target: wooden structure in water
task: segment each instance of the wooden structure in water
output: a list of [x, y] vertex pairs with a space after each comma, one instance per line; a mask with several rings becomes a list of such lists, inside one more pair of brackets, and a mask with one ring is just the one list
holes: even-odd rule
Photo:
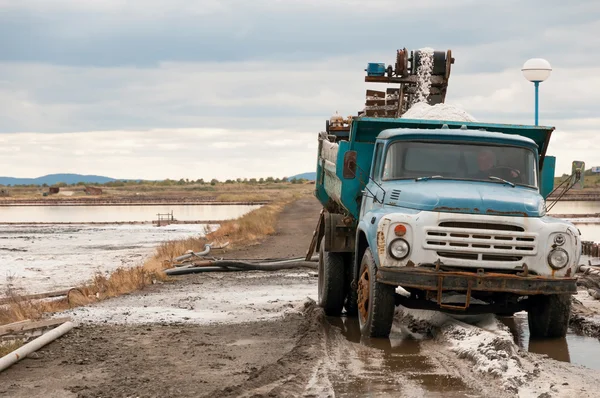
[[171, 213], [167, 213], [163, 214], [159, 213], [157, 215], [157, 220], [153, 222], [158, 226], [168, 225], [175, 221], [176, 221], [173, 214], [172, 210]]

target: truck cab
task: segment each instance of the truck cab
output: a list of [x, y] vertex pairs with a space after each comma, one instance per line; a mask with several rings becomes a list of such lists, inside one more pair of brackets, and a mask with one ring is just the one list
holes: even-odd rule
[[572, 223], [546, 216], [545, 198], [553, 188], [554, 158], [545, 155], [552, 127], [526, 126], [401, 119], [357, 118], [352, 120], [348, 138], [341, 140], [326, 134], [320, 136], [316, 195], [325, 207], [316, 235], [320, 254], [319, 283], [319, 303], [329, 315], [338, 315], [345, 307], [347, 314], [358, 316], [362, 334], [373, 337], [389, 335], [396, 306], [464, 314], [492, 313], [506, 315], [525, 310], [528, 314], [531, 335], [535, 337], [560, 337], [566, 335], [570, 312], [570, 295], [576, 293], [575, 274], [581, 251], [580, 233]]

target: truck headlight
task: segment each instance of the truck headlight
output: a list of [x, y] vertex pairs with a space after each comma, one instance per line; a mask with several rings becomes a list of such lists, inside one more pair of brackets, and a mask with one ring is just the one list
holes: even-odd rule
[[556, 270], [564, 268], [568, 263], [569, 259], [569, 255], [563, 248], [558, 248], [551, 251], [548, 256], [548, 262], [551, 267]]
[[402, 260], [407, 257], [410, 251], [410, 246], [406, 240], [400, 238], [392, 241], [389, 246], [389, 252], [392, 257], [397, 260]]

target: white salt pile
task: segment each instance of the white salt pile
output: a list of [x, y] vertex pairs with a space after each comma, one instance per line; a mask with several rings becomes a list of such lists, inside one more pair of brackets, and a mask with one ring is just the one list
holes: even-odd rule
[[420, 54], [420, 59], [419, 64], [417, 67], [417, 90], [413, 100], [413, 104], [424, 102], [427, 102], [430, 93], [431, 83], [431, 77], [434, 61], [434, 50], [431, 48], [423, 48], [419, 50]]
[[442, 104], [437, 104], [431, 107], [428, 103], [428, 98], [430, 94], [431, 84], [431, 78], [434, 61], [434, 50], [430, 48], [423, 48], [419, 50], [420, 54], [420, 60], [417, 69], [417, 88], [412, 105], [402, 116], [402, 118], [411, 119], [443, 120], [446, 121], [457, 121], [476, 122], [477, 120], [465, 111], [452, 105]]
[[476, 122], [478, 121], [471, 115], [465, 111], [457, 107], [442, 103], [431, 106], [424, 102], [420, 102], [415, 104], [406, 112], [402, 116], [402, 118], [409, 119], [423, 119], [430, 120], [453, 121]]

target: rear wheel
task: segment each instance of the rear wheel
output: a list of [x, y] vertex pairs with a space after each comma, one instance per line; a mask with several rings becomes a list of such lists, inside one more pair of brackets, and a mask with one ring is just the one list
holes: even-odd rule
[[352, 287], [354, 264], [354, 254], [348, 253], [344, 256], [345, 260], [345, 277], [346, 277], [344, 285], [345, 289], [345, 302], [344, 306], [346, 311], [346, 314], [353, 317], [357, 315], [358, 311], [358, 305], [357, 300], [358, 298], [357, 289]]
[[357, 292], [358, 296], [358, 315], [361, 334], [366, 337], [388, 337], [392, 326], [395, 307], [395, 302], [394, 298], [395, 290], [394, 286], [383, 284], [376, 281], [376, 268], [370, 248], [367, 248], [361, 262]]
[[570, 318], [571, 302], [571, 295], [542, 295], [532, 296], [529, 298], [528, 319], [529, 328], [531, 337], [538, 338], [556, 338], [565, 337], [567, 333]]
[[318, 305], [323, 308], [327, 316], [339, 316], [344, 306], [344, 300], [345, 296], [344, 287], [345, 276], [344, 271], [344, 259], [342, 253], [334, 253], [325, 251], [324, 246], [324, 237], [321, 242], [319, 254], [318, 285]]

